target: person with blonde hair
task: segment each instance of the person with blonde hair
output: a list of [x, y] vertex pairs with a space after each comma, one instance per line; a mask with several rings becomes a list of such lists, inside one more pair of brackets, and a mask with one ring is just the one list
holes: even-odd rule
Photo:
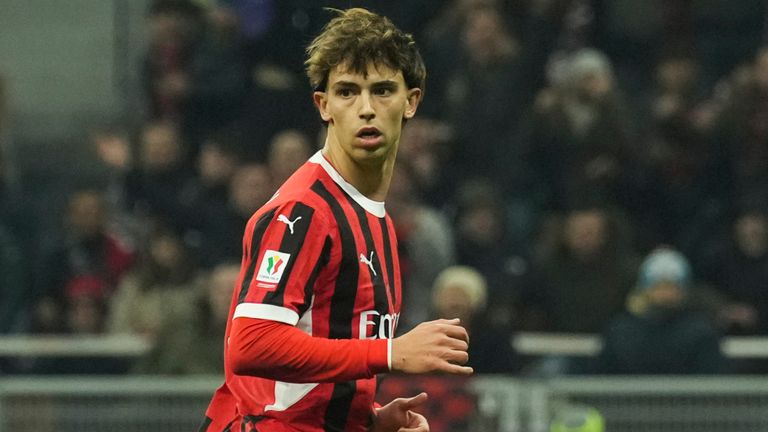
[[507, 321], [487, 312], [487, 285], [485, 277], [474, 268], [467, 266], [451, 266], [442, 271], [435, 280], [432, 292], [432, 307], [434, 316], [446, 316], [457, 317], [465, 326], [472, 339], [469, 349], [470, 364], [477, 373], [514, 373], [519, 370], [520, 362], [511, 345], [512, 331]]

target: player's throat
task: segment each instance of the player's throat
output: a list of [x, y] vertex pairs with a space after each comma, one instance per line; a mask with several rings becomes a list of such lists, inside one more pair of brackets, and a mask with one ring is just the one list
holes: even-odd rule
[[343, 150], [339, 144], [332, 143], [329, 135], [322, 150], [323, 155], [342, 177], [362, 194], [371, 200], [381, 202], [385, 201], [390, 185], [396, 157], [397, 145], [393, 145], [381, 162], [373, 161], [369, 163], [362, 163], [357, 161]]

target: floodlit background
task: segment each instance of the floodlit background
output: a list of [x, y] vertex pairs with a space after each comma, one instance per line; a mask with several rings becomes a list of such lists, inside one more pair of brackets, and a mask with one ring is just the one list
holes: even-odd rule
[[302, 67], [305, 46], [333, 14], [323, 7], [363, 6], [384, 14], [415, 37], [427, 65], [426, 99], [404, 130], [387, 208], [398, 230], [405, 290], [400, 332], [436, 316], [461, 316], [472, 334], [471, 363], [479, 374], [471, 379], [387, 376], [380, 388], [381, 401], [425, 390], [432, 396], [425, 410], [434, 431], [596, 432], [601, 431], [768, 431], [768, 339], [768, 50], [764, 49], [768, 6], [764, 0], [422, 0], [380, 1], [246, 0], [0, 0], [0, 431], [196, 430], [212, 392], [222, 382], [223, 334], [232, 287], [239, 271], [242, 231], [249, 216], [323, 143], [323, 132]]

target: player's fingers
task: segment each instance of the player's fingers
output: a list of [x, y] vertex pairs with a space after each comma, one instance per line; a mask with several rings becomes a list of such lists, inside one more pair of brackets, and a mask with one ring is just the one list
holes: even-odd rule
[[412, 411], [408, 411], [407, 416], [407, 420], [408, 422], [407, 427], [398, 428], [398, 432], [428, 432], [430, 431], [428, 423], [425, 417], [419, 414]]
[[458, 325], [444, 324], [440, 326], [440, 330], [450, 337], [457, 339], [462, 340], [468, 343], [469, 341], [469, 336], [465, 328]]
[[448, 338], [445, 343], [445, 346], [453, 350], [466, 351], [468, 350], [468, 343], [465, 341], [460, 339], [452, 338]]
[[460, 320], [459, 318], [447, 319], [442, 319], [443, 318], [440, 319], [424, 322], [425, 325], [458, 325], [460, 324]]
[[401, 404], [401, 408], [408, 410], [412, 409], [424, 403], [428, 398], [427, 393], [423, 392], [408, 399], [402, 399]]
[[443, 359], [453, 364], [463, 365], [467, 363], [469, 359], [469, 354], [465, 351], [449, 350], [443, 354]]
[[439, 370], [442, 372], [453, 375], [457, 375], [468, 376], [473, 374], [473, 368], [471, 367], [448, 363], [446, 362]]

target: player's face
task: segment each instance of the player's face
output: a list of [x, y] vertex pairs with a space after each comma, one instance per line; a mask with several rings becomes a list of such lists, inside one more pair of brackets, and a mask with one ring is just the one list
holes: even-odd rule
[[328, 141], [333, 150], [340, 151], [348, 158], [358, 163], [381, 162], [394, 153], [399, 143], [403, 120], [414, 117], [421, 94], [421, 89], [408, 89], [401, 71], [396, 71], [382, 65], [378, 66], [369, 65], [366, 75], [348, 71], [342, 66], [335, 67], [329, 74], [326, 92], [315, 92], [314, 99], [323, 120], [328, 122]]

